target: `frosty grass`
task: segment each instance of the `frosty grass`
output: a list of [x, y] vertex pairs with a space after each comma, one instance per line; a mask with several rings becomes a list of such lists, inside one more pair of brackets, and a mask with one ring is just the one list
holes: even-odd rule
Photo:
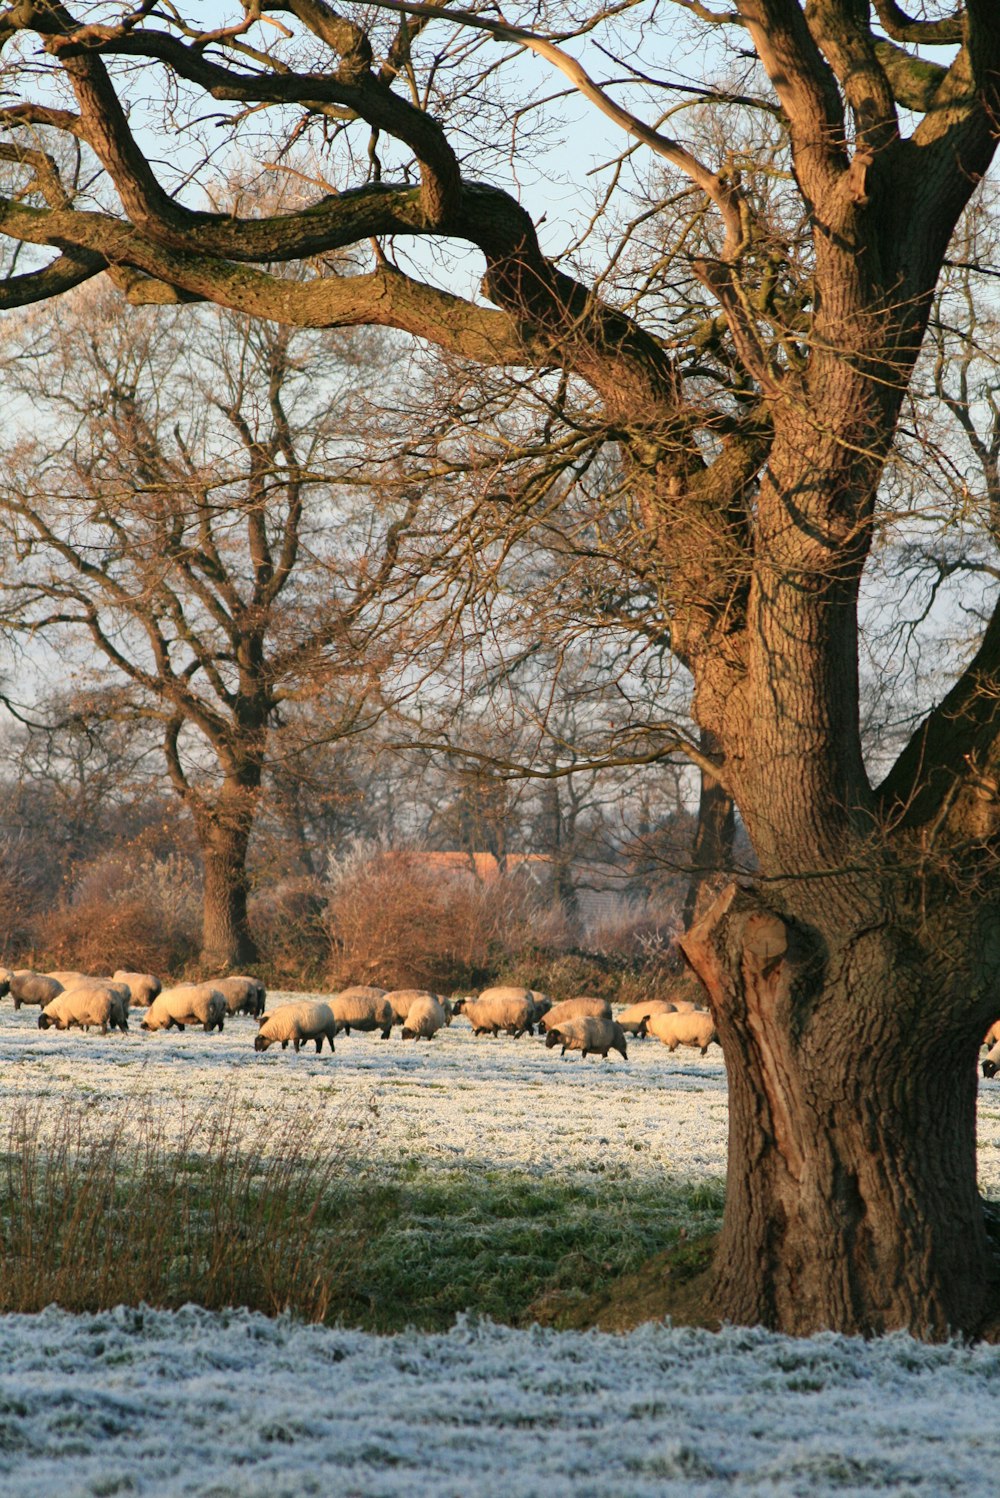
[[[501, 1328], [469, 1317], [446, 1334], [371, 1335], [191, 1307], [175, 1313], [123, 1309], [96, 1315], [0, 1316], [0, 1498], [60, 1498], [120, 1494], [279, 1498], [313, 1493], [342, 1498], [614, 1498], [747, 1492], [776, 1495], [994, 1493], [994, 1401], [1000, 1393], [1000, 1348], [927, 1347], [900, 1335], [869, 1343], [828, 1335], [797, 1342], [757, 1331], [702, 1332], [651, 1325], [625, 1336]], [[228, 1089], [249, 1130], [268, 1129], [284, 1112], [332, 1108], [357, 1137], [357, 1168], [390, 1175], [410, 1158], [446, 1168], [599, 1171], [612, 1179], [721, 1176], [725, 1165], [726, 1103], [721, 1053], [669, 1052], [653, 1042], [630, 1044], [630, 1062], [560, 1057], [537, 1040], [474, 1039], [463, 1021], [419, 1047], [360, 1034], [338, 1039], [336, 1056], [252, 1051], [253, 1021], [235, 1018], [221, 1036], [197, 1032], [99, 1037], [37, 1030], [37, 1008], [15, 1012], [0, 1004], [0, 1129], [18, 1102], [88, 1105], [121, 1116], [121, 1102], [166, 1106], [179, 1128]], [[1000, 1080], [980, 1085], [979, 1162], [983, 1190], [1000, 1196]]]

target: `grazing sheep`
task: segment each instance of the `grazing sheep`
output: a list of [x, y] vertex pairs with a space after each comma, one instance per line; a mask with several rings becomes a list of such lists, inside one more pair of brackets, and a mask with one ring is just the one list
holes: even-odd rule
[[240, 1012], [248, 1014], [255, 1018], [263, 1014], [265, 1008], [266, 990], [264, 984], [256, 978], [245, 975], [232, 975], [224, 978], [214, 978], [209, 981], [212, 987], [222, 993], [226, 1003], [227, 1012], [231, 1015]]
[[611, 1008], [609, 1002], [591, 997], [579, 997], [558, 1003], [547, 1011], [539, 1021], [539, 1027], [544, 1032], [559, 1026], [568, 1019], [588, 1016], [611, 1019]]
[[991, 1078], [995, 1076], [1000, 1068], [1000, 1039], [993, 1046], [988, 1054], [982, 1061], [982, 1071], [984, 1078]]
[[334, 1038], [336, 1031], [336, 1023], [331, 1006], [325, 1003], [309, 1001], [295, 1001], [280, 1006], [271, 1013], [260, 1016], [258, 1033], [254, 1040], [255, 1050], [264, 1052], [273, 1043], [280, 1042], [282, 1049], [286, 1049], [290, 1040], [297, 1054], [303, 1041], [314, 1039], [317, 1054], [321, 1051], [324, 1037], [328, 1040], [330, 1052], [335, 1051]]
[[63, 990], [67, 991], [75, 987], [98, 985], [109, 980], [109, 975], [86, 973], [74, 970], [49, 972], [45, 976], [53, 979], [61, 984]]
[[451, 1023], [453, 1011], [451, 1005], [437, 996], [427, 993], [418, 998], [410, 1005], [401, 1034], [403, 1039], [415, 1039], [424, 1038], [429, 1041], [439, 1029]]
[[616, 1018], [626, 1032], [643, 1039], [646, 1036], [648, 1021], [652, 1014], [675, 1012], [676, 1007], [672, 1002], [664, 1000], [650, 1000], [628, 1006]]
[[226, 1006], [225, 997], [211, 984], [180, 986], [162, 991], [153, 1001], [141, 1025], [142, 1029], [150, 1031], [201, 1024], [207, 1034], [215, 1028], [222, 1032]]
[[63, 991], [63, 985], [57, 980], [30, 970], [15, 970], [10, 981], [10, 991], [15, 1010], [19, 1010], [22, 1004], [38, 1005], [42, 1008]]
[[13, 978], [13, 971], [5, 967], [0, 967], [0, 999], [10, 991], [10, 985]]
[[367, 1032], [379, 1030], [383, 1039], [390, 1038], [392, 1025], [397, 1022], [392, 996], [374, 988], [368, 989], [356, 987], [334, 995], [328, 1003], [335, 1020], [335, 1033], [343, 1032], [349, 1035], [352, 1028]]
[[986, 1033], [982, 1044], [989, 1049], [996, 1045], [1000, 1038], [1000, 1020], [996, 1020], [990, 1027]]
[[454, 1007], [454, 1012], [464, 1014], [469, 1020], [475, 1035], [490, 1033], [495, 1037], [501, 1029], [516, 1039], [526, 1032], [534, 1035], [535, 1003], [529, 990], [510, 987], [498, 987], [485, 990], [478, 999], [459, 999]]
[[113, 981], [126, 984], [129, 990], [131, 1003], [146, 1007], [162, 992], [162, 984], [154, 974], [133, 972], [124, 970], [116, 970], [113, 975]]
[[532, 1000], [533, 1010], [533, 1024], [537, 1024], [541, 1018], [552, 1009], [552, 1001], [549, 995], [535, 990], [528, 990]]
[[557, 1027], [550, 1027], [547, 1032], [546, 1047], [551, 1048], [558, 1044], [562, 1046], [561, 1055], [565, 1055], [567, 1050], [581, 1050], [583, 1058], [589, 1053], [599, 1054], [606, 1060], [609, 1049], [615, 1049], [627, 1060], [627, 1053], [625, 1035], [620, 1024], [606, 1017], [585, 1015], [567, 1019]]
[[710, 1044], [714, 1042], [721, 1045], [718, 1038], [713, 1017], [705, 1011], [694, 1011], [653, 1015], [648, 1022], [647, 1031], [666, 1045], [672, 1053], [679, 1044], [700, 1049], [702, 1055], [706, 1054]]
[[88, 987], [80, 985], [63, 992], [42, 1009], [38, 1022], [40, 1030], [54, 1026], [62, 1031], [72, 1027], [88, 1029], [92, 1026], [100, 1026], [102, 1034], [106, 1034], [109, 1028], [128, 1031], [127, 1014], [117, 985], [96, 985]]

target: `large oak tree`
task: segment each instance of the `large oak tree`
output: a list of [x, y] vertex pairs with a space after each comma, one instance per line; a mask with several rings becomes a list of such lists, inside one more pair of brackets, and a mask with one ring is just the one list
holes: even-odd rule
[[[975, 1056], [1000, 980], [996, 855], [1000, 609], [880, 785], [865, 770], [859, 726], [857, 594], [872, 542], [879, 486], [951, 236], [995, 152], [1000, 106], [1000, 12], [994, 0], [922, 6], [914, 19], [893, 0], [688, 0], [552, 19], [546, 32], [413, 0], [334, 8], [324, 0], [259, 0], [211, 32], [154, 5], [90, 7], [82, 19], [57, 0], [21, 0], [0, 14], [6, 57], [3, 154], [13, 184], [0, 202], [0, 229], [11, 244], [39, 248], [13, 257], [1, 304], [13, 308], [106, 272], [132, 302], [205, 299], [279, 323], [394, 326], [466, 360], [521, 370], [562, 371], [590, 391], [621, 454], [632, 499], [659, 558], [671, 646], [694, 676], [696, 718], [715, 746], [708, 768], [738, 804], [761, 866], [756, 888], [731, 888], [691, 930], [686, 951], [711, 991], [730, 1076], [730, 1155], [725, 1222], [716, 1264], [717, 1314], [798, 1331], [907, 1327], [929, 1336], [981, 1327], [995, 1291], [994, 1265], [974, 1171]], [[648, 227], [670, 199], [685, 219], [704, 311], [673, 324], [646, 319], [642, 295], [619, 300], [609, 265], [576, 277], [544, 252], [531, 217], [510, 192], [477, 178], [459, 153], [478, 124], [479, 140], [518, 141], [519, 114], [505, 136], [492, 114], [506, 77], [482, 39], [544, 59], [663, 165], [662, 202], [636, 211], [629, 265], [639, 291], [663, 278], [662, 249]], [[172, 110], [171, 131], [206, 114], [263, 153], [268, 112], [279, 134], [321, 132], [340, 159], [335, 184], [299, 211], [277, 215], [217, 211], [191, 194], [195, 156], [133, 128], [121, 98], [156, 83]], [[637, 41], [616, 66], [690, 137], [670, 136], [622, 107], [570, 55], [625, 9], [635, 12]], [[678, 17], [725, 81], [688, 85], [667, 67], [666, 37]], [[433, 282], [431, 247], [478, 251], [484, 300]], [[316, 257], [373, 239], [374, 253], [350, 275]], [[386, 252], [386, 241], [429, 245], [406, 271]], [[276, 262], [314, 257], [303, 280], [272, 273]]]

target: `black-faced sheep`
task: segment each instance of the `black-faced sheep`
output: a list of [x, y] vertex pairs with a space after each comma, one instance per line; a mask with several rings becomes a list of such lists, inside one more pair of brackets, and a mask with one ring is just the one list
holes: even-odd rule
[[328, 1040], [330, 1051], [335, 1051], [334, 1038], [336, 1031], [336, 1024], [331, 1007], [327, 1003], [299, 1000], [279, 1006], [271, 1013], [260, 1016], [259, 1029], [254, 1043], [256, 1051], [265, 1052], [271, 1044], [279, 1043], [284, 1050], [291, 1041], [297, 1053], [303, 1042], [314, 1039], [317, 1054], [321, 1051], [324, 1037]]
[[988, 1049], [992, 1049], [1000, 1040], [1000, 1019], [993, 1022], [987, 1031], [982, 1044]]
[[510, 987], [497, 987], [483, 991], [478, 999], [459, 999], [454, 1006], [454, 1014], [463, 1014], [470, 1020], [474, 1035], [489, 1034], [495, 1037], [501, 1030], [517, 1038], [526, 1032], [532, 1035], [536, 1017], [535, 1002], [529, 990]]
[[116, 969], [112, 981], [125, 983], [129, 990], [132, 1004], [147, 1007], [162, 991], [162, 984], [156, 975]]
[[95, 985], [90, 987], [81, 985], [62, 992], [42, 1010], [38, 1022], [40, 1030], [54, 1026], [62, 1031], [72, 1027], [87, 1029], [97, 1025], [105, 1035], [109, 1028], [128, 1031], [127, 1014], [118, 985]]
[[539, 1020], [539, 1027], [544, 1032], [561, 1025], [566, 1020], [589, 1016], [593, 1017], [611, 1019], [611, 1007], [607, 1001], [587, 996], [583, 996], [560, 1002], [549, 1009]]
[[150, 1031], [201, 1024], [207, 1033], [215, 1029], [221, 1032], [226, 1011], [226, 1003], [222, 994], [211, 984], [180, 986], [162, 991], [153, 1001], [141, 1025], [142, 1029]]
[[10, 990], [10, 985], [13, 978], [13, 971], [5, 967], [0, 967], [0, 998], [4, 997]]
[[556, 1027], [550, 1027], [547, 1032], [546, 1047], [551, 1048], [558, 1044], [562, 1046], [561, 1055], [565, 1055], [567, 1050], [580, 1050], [584, 1058], [589, 1053], [599, 1054], [606, 1060], [610, 1049], [615, 1049], [627, 1060], [626, 1038], [621, 1026], [613, 1020], [600, 1016], [577, 1016], [565, 1020]]
[[1000, 1039], [993, 1046], [988, 1054], [982, 1061], [982, 1073], [985, 1078], [991, 1078], [995, 1076], [1000, 1068]]
[[655, 1015], [650, 1018], [647, 1028], [648, 1033], [661, 1041], [672, 1053], [679, 1044], [699, 1049], [702, 1055], [706, 1054], [710, 1043], [719, 1043], [713, 1018], [710, 1013], [695, 1010], [691, 1012], [678, 1012]]
[[424, 1038], [429, 1041], [439, 1029], [451, 1023], [453, 1011], [450, 1004], [431, 994], [426, 994], [413, 1002], [408, 1010], [402, 1032], [402, 1039], [415, 1039]]
[[57, 980], [30, 970], [15, 970], [10, 981], [10, 991], [16, 1011], [24, 1004], [44, 1006], [52, 1001], [63, 989], [63, 985]]

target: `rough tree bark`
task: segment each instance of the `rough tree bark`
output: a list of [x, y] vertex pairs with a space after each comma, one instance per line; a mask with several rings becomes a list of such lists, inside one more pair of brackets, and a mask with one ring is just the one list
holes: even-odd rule
[[735, 831], [735, 806], [732, 795], [708, 767], [713, 755], [720, 756], [721, 748], [708, 731], [701, 729], [699, 747], [706, 763], [701, 770], [697, 822], [691, 850], [691, 874], [681, 916], [681, 928], [686, 932], [712, 901], [723, 881], [731, 874]]
[[249, 887], [246, 857], [255, 813], [246, 793], [240, 792], [237, 797], [223, 795], [219, 800], [236, 804], [218, 806], [195, 815], [196, 829], [203, 862], [204, 894], [201, 964], [217, 974], [255, 963], [260, 955], [249, 927], [247, 906]]

